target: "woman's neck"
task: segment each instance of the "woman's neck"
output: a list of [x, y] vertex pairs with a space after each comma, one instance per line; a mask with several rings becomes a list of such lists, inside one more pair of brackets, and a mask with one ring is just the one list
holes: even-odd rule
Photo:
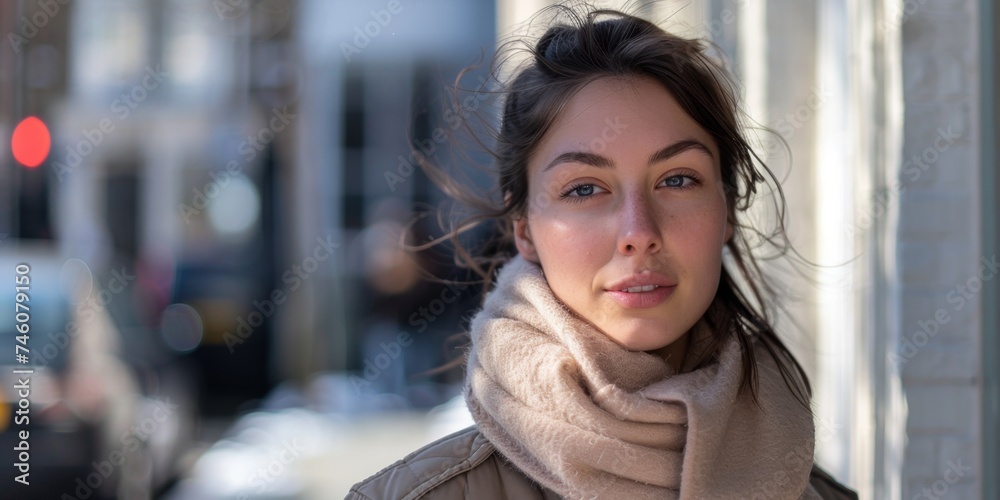
[[690, 333], [689, 331], [672, 343], [666, 346], [649, 352], [649, 353], [662, 357], [665, 361], [675, 372], [679, 372], [683, 366], [688, 348]]

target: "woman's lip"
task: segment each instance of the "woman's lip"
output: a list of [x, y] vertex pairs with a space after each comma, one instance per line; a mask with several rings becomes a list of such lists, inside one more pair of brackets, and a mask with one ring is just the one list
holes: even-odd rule
[[626, 308], [647, 308], [656, 306], [662, 303], [672, 294], [677, 285], [672, 286], [659, 286], [651, 291], [643, 292], [629, 292], [614, 290], [606, 290], [610, 297], [621, 305]]

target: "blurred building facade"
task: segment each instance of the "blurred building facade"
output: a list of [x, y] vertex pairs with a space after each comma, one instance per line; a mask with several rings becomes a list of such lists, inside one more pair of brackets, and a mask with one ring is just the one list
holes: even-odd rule
[[[317, 234], [334, 234], [343, 245], [329, 276], [319, 276], [313, 292], [317, 298], [301, 304], [313, 313], [291, 316], [288, 331], [308, 331], [314, 328], [303, 321], [337, 326], [320, 347], [324, 358], [317, 360], [324, 368], [372, 374], [385, 368], [372, 366], [383, 350], [379, 344], [391, 345], [402, 336], [412, 337], [420, 347], [402, 351], [408, 376], [443, 363], [444, 338], [457, 331], [460, 317], [471, 315], [478, 299], [472, 288], [455, 289], [419, 282], [416, 265], [447, 278], [447, 269], [432, 261], [415, 262], [397, 248], [404, 231], [408, 244], [426, 241], [435, 232], [434, 216], [413, 225], [412, 206], [435, 208], [444, 198], [418, 166], [418, 154], [443, 165], [451, 156], [472, 152], [456, 146], [461, 132], [454, 114], [445, 120], [456, 74], [479, 58], [484, 65], [496, 38], [494, 6], [491, 2], [442, 1], [424, 4], [409, 2], [362, 3], [313, 1], [303, 2], [298, 44], [308, 72], [303, 81], [302, 107], [324, 111], [307, 115], [301, 127], [297, 145], [297, 246], [308, 249]], [[476, 114], [489, 121], [492, 109], [483, 96], [466, 92], [462, 98], [472, 97], [457, 110], [474, 121]], [[468, 89], [480, 88], [488, 70], [484, 67], [470, 73], [458, 86]], [[295, 367], [309, 351], [288, 351], [282, 362]], [[365, 383], [390, 377], [365, 377]], [[337, 297], [333, 304], [318, 297]]]

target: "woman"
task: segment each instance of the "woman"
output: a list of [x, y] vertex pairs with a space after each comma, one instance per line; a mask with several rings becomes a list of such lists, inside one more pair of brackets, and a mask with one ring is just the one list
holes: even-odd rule
[[508, 83], [495, 153], [502, 205], [481, 212], [501, 225], [500, 248], [517, 247], [511, 259], [499, 251], [468, 262], [491, 284], [482, 309], [471, 321], [465, 397], [477, 425], [426, 446], [353, 487], [348, 499], [556, 498], [856, 498], [855, 494], [813, 465], [814, 428], [805, 373], [774, 332], [763, 307], [764, 283], [750, 251], [739, 219], [764, 177], [740, 128], [734, 91], [698, 41], [676, 37], [645, 21], [620, 12], [600, 10], [577, 16], [565, 9], [569, 22], [551, 26], [532, 49], [532, 60]]

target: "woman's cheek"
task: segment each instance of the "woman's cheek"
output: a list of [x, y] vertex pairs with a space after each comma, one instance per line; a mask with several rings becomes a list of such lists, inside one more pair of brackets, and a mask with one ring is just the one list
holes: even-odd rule
[[579, 249], [584, 248], [580, 245], [586, 240], [586, 235], [582, 234], [583, 229], [575, 227], [572, 223], [564, 218], [558, 217], [546, 218], [545, 224], [541, 225], [541, 232], [538, 236], [544, 240], [544, 244], [548, 249], [550, 254], [555, 258], [571, 259], [574, 254], [568, 252], [575, 248]]

